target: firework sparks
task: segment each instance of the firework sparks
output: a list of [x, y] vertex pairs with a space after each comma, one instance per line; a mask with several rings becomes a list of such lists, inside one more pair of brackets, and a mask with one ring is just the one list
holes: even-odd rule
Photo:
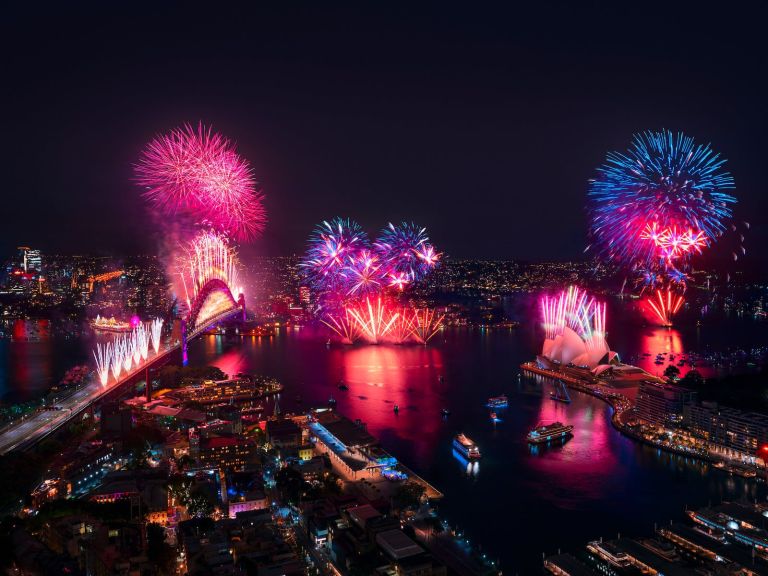
[[445, 315], [438, 315], [434, 310], [427, 308], [416, 308], [414, 312], [415, 327], [413, 333], [418, 342], [425, 344], [434, 336], [436, 335], [442, 324]]
[[145, 188], [144, 195], [152, 207], [162, 215], [169, 216], [187, 215], [197, 222], [204, 222], [229, 235], [242, 240], [252, 239], [262, 231], [266, 222], [266, 214], [262, 204], [263, 195], [256, 191], [252, 170], [246, 161], [236, 153], [234, 145], [227, 139], [201, 124], [195, 129], [188, 124], [157, 137], [146, 146], [135, 168], [135, 176], [137, 183]]
[[713, 244], [727, 230], [735, 198], [728, 192], [735, 187], [732, 175], [722, 170], [725, 161], [707, 145], [697, 145], [692, 138], [667, 131], [638, 133], [627, 153], [610, 152], [604, 165], [598, 169], [598, 177], [590, 181], [589, 206], [593, 243], [607, 259], [621, 263], [631, 269], [654, 270], [666, 275], [669, 269], [687, 270], [691, 257]]
[[377, 297], [374, 305], [368, 297], [357, 306], [352, 306], [348, 308], [349, 313], [369, 342], [374, 344], [378, 343], [389, 333], [398, 317], [400, 313], [391, 311], [382, 301], [381, 297]]
[[670, 288], [662, 291], [661, 289], [657, 290], [653, 296], [648, 297], [645, 301], [648, 309], [652, 314], [659, 321], [662, 326], [671, 326], [673, 317], [680, 309], [684, 302], [683, 296], [675, 294]]
[[420, 227], [413, 223], [404, 222], [397, 226], [391, 223], [382, 231], [374, 245], [374, 248], [387, 271], [390, 276], [400, 278], [420, 279], [432, 270], [438, 263], [440, 256], [430, 244], [425, 228]]
[[149, 333], [151, 345], [156, 355], [158, 353], [161, 343], [161, 338], [163, 325], [164, 321], [160, 318], [155, 318], [151, 323]]
[[358, 261], [358, 254], [368, 249], [368, 239], [360, 225], [349, 219], [335, 218], [330, 221], [325, 221], [318, 225], [309, 240], [309, 248], [300, 265], [305, 276], [313, 288], [321, 293], [334, 291], [349, 292], [350, 276], [347, 266], [350, 261]]
[[349, 295], [367, 295], [380, 291], [383, 280], [381, 276], [381, 267], [378, 263], [378, 257], [369, 251], [365, 249], [356, 254], [348, 256], [348, 263], [344, 270], [345, 277], [349, 286], [347, 293]]
[[396, 313], [396, 317], [388, 334], [387, 339], [396, 344], [403, 344], [413, 337], [417, 326], [417, 319], [413, 312], [404, 308]]
[[98, 342], [96, 348], [93, 353], [96, 365], [96, 371], [102, 386], [106, 386], [109, 378], [111, 355], [111, 345], [108, 343], [103, 346]]
[[[104, 344], [98, 343], [93, 353], [96, 366], [96, 371], [102, 386], [106, 386], [109, 380], [110, 372], [116, 383], [120, 378], [121, 374], [130, 372], [132, 368], [138, 368], [149, 360], [150, 339], [157, 343], [155, 354], [159, 353], [160, 347], [159, 334], [163, 323], [162, 319], [156, 319], [148, 324], [140, 323], [134, 327], [130, 333], [123, 334]], [[156, 331], [157, 337], [152, 335]]]
[[186, 256], [182, 259], [177, 273], [189, 308], [199, 293], [208, 282], [215, 279], [223, 281], [230, 289], [236, 298], [241, 290], [238, 286], [239, 261], [235, 250], [230, 245], [225, 235], [210, 231], [201, 233], [187, 247]]
[[320, 320], [334, 332], [338, 335], [342, 342], [346, 344], [351, 344], [357, 341], [361, 336], [361, 331], [358, 323], [352, 316], [347, 308], [342, 315], [327, 314]]

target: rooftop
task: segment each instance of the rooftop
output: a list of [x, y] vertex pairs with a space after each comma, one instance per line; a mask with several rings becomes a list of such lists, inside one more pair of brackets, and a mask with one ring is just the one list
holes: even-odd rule
[[400, 529], [394, 529], [382, 532], [376, 534], [376, 541], [387, 554], [395, 560], [417, 555], [422, 553], [423, 549]]

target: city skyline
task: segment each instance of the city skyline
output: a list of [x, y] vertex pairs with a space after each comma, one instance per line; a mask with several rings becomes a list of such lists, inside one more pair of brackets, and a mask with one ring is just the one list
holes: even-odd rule
[[75, 576], [496, 576], [525, 574], [635, 576], [639, 574], [749, 576], [768, 574], [768, 279], [765, 250], [768, 201], [763, 193], [768, 62], [762, 40], [767, 7], [702, 3], [469, 5], [368, 3], [176, 4], [76, 4], [8, 7], [0, 24], [0, 48], [9, 56], [4, 76], [3, 210], [0, 245], [0, 572], [21, 576], [68, 574]]
[[[41, 24], [19, 5], [9, 10], [6, 52], [12, 53], [7, 107], [16, 111], [7, 124], [4, 158], [10, 158], [5, 185], [8, 211], [26, 215], [5, 225], [0, 242], [4, 254], [20, 243], [69, 252], [87, 251], [95, 239], [105, 253], [152, 252], [155, 244], [132, 178], [132, 168], [145, 141], [185, 122], [205, 122], [226, 133], [253, 166], [271, 220], [254, 250], [267, 254], [299, 253], [314, 222], [340, 214], [373, 229], [383, 220], [415, 219], [429, 228], [448, 254], [468, 258], [535, 259], [576, 258], [588, 244], [583, 205], [589, 181], [609, 150], [625, 150], [633, 134], [646, 129], [682, 130], [722, 152], [735, 179], [739, 202], [734, 217], [753, 223], [746, 245], [757, 247], [764, 242], [765, 195], [761, 193], [764, 121], [761, 109], [765, 91], [754, 21], [735, 13], [720, 14], [705, 6], [664, 8], [665, 20], [677, 31], [672, 39], [657, 25], [653, 8], [626, 16], [619, 8], [553, 5], [465, 14], [444, 6], [438, 13], [411, 7], [405, 19], [397, 8], [311, 9], [251, 8], [238, 23], [208, 27], [209, 40], [170, 47], [163, 39], [169, 29], [193, 29], [199, 18], [219, 15], [157, 7], [147, 19], [139, 9], [77, 7]], [[709, 36], [705, 47], [696, 43], [701, 33]], [[249, 16], [264, 26], [249, 29]], [[521, 211], [534, 217], [509, 220]], [[762, 261], [762, 251], [755, 249], [753, 260]]]

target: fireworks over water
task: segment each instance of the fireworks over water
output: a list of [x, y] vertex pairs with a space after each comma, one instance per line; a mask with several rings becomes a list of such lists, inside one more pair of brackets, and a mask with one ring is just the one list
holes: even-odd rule
[[727, 231], [732, 217], [732, 205], [737, 201], [729, 192], [735, 188], [733, 177], [722, 169], [725, 161], [707, 145], [698, 145], [688, 136], [662, 131], [637, 134], [627, 153], [612, 152], [607, 155], [606, 163], [598, 169], [598, 177], [590, 182], [588, 209], [591, 217], [591, 234], [595, 246], [606, 259], [619, 263], [632, 270], [644, 269], [664, 274], [672, 270], [687, 271], [692, 257], [709, 247]]
[[301, 263], [303, 274], [314, 291], [325, 298], [336, 300], [377, 294], [386, 288], [402, 290], [423, 278], [438, 265], [441, 256], [429, 242], [425, 229], [406, 222], [396, 226], [390, 223], [383, 231], [372, 247], [368, 237], [359, 225], [350, 219], [336, 218], [317, 225], [309, 240], [307, 252]]
[[372, 245], [362, 228], [351, 219], [335, 218], [317, 226], [310, 237], [307, 252], [300, 264], [303, 275], [311, 289], [320, 312], [320, 320], [332, 330], [341, 341], [348, 344], [363, 339], [370, 343], [389, 342], [398, 344], [410, 341], [424, 343], [434, 336], [444, 318], [431, 311], [405, 307], [392, 302], [408, 288], [424, 277], [438, 265], [441, 256], [430, 243], [425, 229], [407, 221], [397, 226], [390, 223]]
[[[635, 135], [627, 152], [609, 152], [595, 179], [590, 181], [588, 211], [591, 219], [590, 234], [595, 248], [601, 256], [625, 269], [641, 292], [663, 290], [678, 304], [667, 308], [662, 322], [669, 326], [672, 316], [682, 305], [692, 261], [711, 247], [729, 230], [734, 230], [732, 208], [737, 199], [729, 193], [735, 188], [734, 178], [722, 168], [726, 161], [707, 145], [696, 144], [692, 137], [663, 130], [658, 132], [650, 131]], [[651, 295], [645, 305], [655, 318], [661, 316], [654, 310], [659, 304]]]

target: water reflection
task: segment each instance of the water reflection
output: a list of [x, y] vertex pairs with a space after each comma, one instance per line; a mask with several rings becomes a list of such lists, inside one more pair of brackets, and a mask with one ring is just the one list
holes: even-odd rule
[[79, 341], [62, 337], [53, 337], [50, 320], [25, 320], [18, 319], [2, 324], [2, 331], [11, 337], [0, 340], [0, 396], [3, 400], [12, 402], [30, 400], [40, 396], [61, 377], [66, 369], [83, 360], [85, 345]]
[[453, 448], [452, 453], [453, 458], [457, 460], [461, 468], [467, 477], [476, 479], [479, 476], [480, 464], [478, 460], [471, 461], [464, 457], [461, 453], [454, 449]]

